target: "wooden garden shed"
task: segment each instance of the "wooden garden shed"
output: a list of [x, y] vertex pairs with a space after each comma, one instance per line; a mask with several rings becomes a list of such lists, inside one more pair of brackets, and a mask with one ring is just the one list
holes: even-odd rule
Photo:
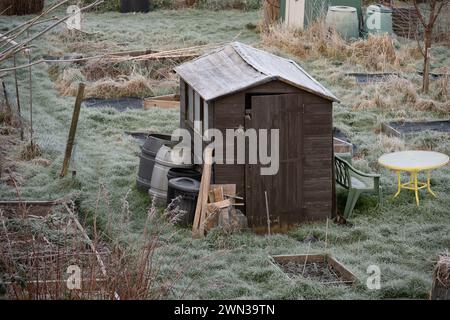
[[[253, 230], [262, 233], [267, 231], [267, 222], [265, 192], [267, 192], [271, 227], [272, 232], [282, 232], [305, 221], [320, 220], [331, 216], [334, 209], [333, 149], [332, 103], [338, 99], [328, 90], [303, 70], [299, 65], [292, 61], [238, 42], [234, 42], [179, 66], [174, 70], [180, 75], [180, 126], [189, 130], [192, 136], [203, 135], [206, 129], [215, 128], [225, 133], [225, 129], [279, 129], [279, 172], [275, 175], [263, 177], [260, 173], [261, 164], [214, 164], [211, 183], [220, 184], [236, 184], [238, 194], [245, 199], [244, 211]], [[202, 124], [195, 124], [194, 120], [201, 120]], [[194, 157], [202, 157], [198, 150]], [[225, 158], [230, 158], [224, 147]]]

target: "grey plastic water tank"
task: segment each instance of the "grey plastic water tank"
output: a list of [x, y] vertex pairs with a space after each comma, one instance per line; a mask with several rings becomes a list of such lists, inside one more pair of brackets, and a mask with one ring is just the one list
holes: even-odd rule
[[149, 191], [150, 198], [155, 198], [155, 199], [159, 205], [166, 201], [167, 197], [167, 193], [168, 181], [167, 177], [168, 171], [172, 168], [193, 168], [193, 164], [191, 162], [191, 149], [174, 149], [164, 144], [159, 150], [156, 156], [151, 181], [151, 187]]

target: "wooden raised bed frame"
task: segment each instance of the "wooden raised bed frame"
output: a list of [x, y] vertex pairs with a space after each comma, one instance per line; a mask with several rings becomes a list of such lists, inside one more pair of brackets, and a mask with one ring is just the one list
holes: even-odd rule
[[165, 109], [169, 109], [178, 108], [180, 107], [180, 96], [175, 94], [170, 94], [172, 95], [167, 95], [154, 97], [145, 99], [144, 102], [144, 109], [149, 109], [157, 107]]
[[293, 279], [284, 272], [278, 264], [281, 264], [291, 262], [295, 262], [300, 264], [309, 263], [315, 262], [316, 263], [326, 263], [334, 269], [338, 271], [342, 279], [342, 281], [337, 282], [340, 284], [344, 284], [351, 285], [355, 284], [357, 279], [355, 275], [340, 262], [328, 254], [294, 254], [292, 255], [278, 255], [270, 256], [272, 263], [291, 280]]

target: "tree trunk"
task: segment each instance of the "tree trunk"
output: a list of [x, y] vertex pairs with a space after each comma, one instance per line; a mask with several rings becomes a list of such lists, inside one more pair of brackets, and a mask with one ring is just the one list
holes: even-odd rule
[[278, 20], [280, 12], [279, 0], [265, 0], [263, 3], [263, 26], [262, 26], [264, 31], [268, 31], [271, 25], [275, 23]]
[[427, 27], [424, 31], [424, 55], [423, 76], [423, 84], [422, 89], [424, 93], [428, 93], [429, 89], [429, 84], [430, 80], [429, 76], [430, 66], [430, 57], [431, 51], [430, 53], [432, 34], [432, 29]]

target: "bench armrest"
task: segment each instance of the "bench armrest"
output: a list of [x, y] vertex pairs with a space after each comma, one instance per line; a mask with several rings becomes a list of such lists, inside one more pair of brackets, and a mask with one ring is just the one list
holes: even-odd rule
[[381, 175], [379, 174], [369, 173], [365, 173], [363, 172], [358, 170], [350, 165], [348, 167], [349, 170], [358, 175], [364, 177], [380, 178]]

